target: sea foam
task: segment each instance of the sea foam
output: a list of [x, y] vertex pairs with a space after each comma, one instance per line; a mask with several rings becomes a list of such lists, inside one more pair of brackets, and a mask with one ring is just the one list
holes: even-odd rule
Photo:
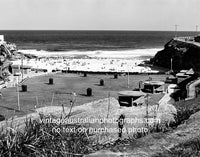
[[158, 51], [162, 50], [162, 48], [152, 48], [148, 49], [142, 49], [124, 50], [105, 50], [87, 51], [68, 51], [52, 52], [41, 50], [39, 51], [35, 49], [29, 49], [17, 50], [20, 52], [24, 54], [30, 54], [35, 55], [40, 57], [44, 57], [63, 56], [69, 57], [84, 56], [100, 58], [132, 58], [144, 56], [148, 56], [150, 57], [155, 55]]

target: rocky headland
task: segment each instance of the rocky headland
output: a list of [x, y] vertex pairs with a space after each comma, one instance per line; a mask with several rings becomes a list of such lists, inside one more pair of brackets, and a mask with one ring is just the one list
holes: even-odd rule
[[175, 38], [171, 39], [168, 43], [165, 44], [164, 49], [158, 52], [157, 53], [151, 60], [151, 63], [157, 66], [159, 66], [171, 69], [171, 62], [172, 64], [172, 69], [175, 70], [189, 69], [192, 68], [196, 71], [200, 72], [200, 42], [195, 41], [195, 37], [181, 37], [179, 38]]

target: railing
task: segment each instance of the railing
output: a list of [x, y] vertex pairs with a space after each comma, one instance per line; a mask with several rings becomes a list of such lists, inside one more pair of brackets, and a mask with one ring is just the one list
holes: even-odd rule
[[184, 43], [192, 44], [196, 46], [200, 47], [200, 42], [195, 42], [194, 37], [188, 36], [186, 37], [174, 37], [173, 39], [177, 41], [186, 42]]

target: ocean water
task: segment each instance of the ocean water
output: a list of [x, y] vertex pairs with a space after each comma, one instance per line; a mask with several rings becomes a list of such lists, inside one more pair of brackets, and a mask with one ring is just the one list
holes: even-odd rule
[[[69, 53], [75, 51], [83, 53], [95, 51], [95, 55], [101, 52], [107, 53], [112, 52], [118, 52], [122, 53], [129, 52], [129, 53], [133, 52], [142, 53], [141, 49], [149, 52], [147, 53], [151, 53], [150, 50], [155, 50], [162, 49], [164, 45], [171, 39], [176, 35], [174, 31], [168, 32], [170, 31], [41, 31], [4, 31], [0, 31], [0, 34], [3, 34], [6, 41], [9, 42], [15, 43], [20, 50], [23, 49], [29, 50], [32, 49], [39, 50], [43, 50], [49, 52], [60, 52]], [[177, 32], [177, 36], [187, 36], [196, 35], [196, 32]]]

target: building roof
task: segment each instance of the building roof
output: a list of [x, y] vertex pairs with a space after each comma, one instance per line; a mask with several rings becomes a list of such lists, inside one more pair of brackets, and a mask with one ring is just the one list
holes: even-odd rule
[[175, 84], [171, 84], [167, 86], [169, 87], [167, 88], [174, 89], [179, 89], [179, 87]]
[[181, 70], [178, 74], [177, 72], [176, 77], [186, 77], [190, 75], [194, 75], [195, 73], [193, 69], [192, 68], [188, 70]]
[[185, 77], [185, 78], [189, 76], [184, 73], [180, 73], [182, 72], [178, 73], [177, 72], [176, 77]]
[[184, 79], [180, 82], [178, 82], [178, 86], [181, 88], [185, 88], [188, 83], [196, 79], [198, 77], [195, 75], [191, 76], [190, 76]]
[[194, 75], [195, 73], [193, 69], [192, 68], [185, 73], [188, 75]]
[[163, 85], [166, 84], [162, 81], [145, 81], [144, 84], [147, 85]]
[[15, 65], [17, 64], [13, 65], [12, 64], [12, 68], [19, 68], [19, 66], [20, 66], [20, 69], [31, 69], [31, 66], [23, 65], [24, 66], [21, 65]]
[[138, 97], [147, 95], [146, 94], [146, 93], [138, 91], [120, 91], [118, 94], [122, 96], [137, 96]]
[[181, 70], [180, 73], [185, 73], [189, 70]]

